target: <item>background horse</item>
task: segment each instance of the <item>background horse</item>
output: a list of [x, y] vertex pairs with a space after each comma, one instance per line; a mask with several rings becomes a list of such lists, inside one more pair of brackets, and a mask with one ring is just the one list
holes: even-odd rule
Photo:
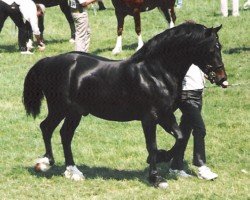
[[161, 10], [169, 24], [169, 25], [171, 29], [174, 25], [176, 18], [176, 16], [174, 10], [175, 0], [112, 0], [113, 5], [115, 9], [115, 12], [117, 20], [117, 33], [118, 37], [117, 38], [116, 45], [112, 52], [113, 54], [117, 54], [121, 52], [122, 50], [122, 35], [124, 23], [124, 18], [128, 15], [130, 15], [134, 17], [135, 27], [135, 32], [137, 33], [138, 37], [138, 45], [137, 50], [141, 48], [143, 46], [143, 42], [141, 34], [141, 27], [140, 12], [148, 11], [153, 9], [157, 7]]
[[[44, 171], [54, 164], [51, 142], [53, 132], [60, 122], [64, 119], [60, 134], [64, 152], [66, 169], [65, 176], [75, 180], [80, 180], [85, 178], [75, 165], [71, 149], [71, 144], [75, 130], [79, 124], [82, 116], [90, 114], [103, 119], [121, 122], [135, 120], [141, 121], [146, 141], [146, 147], [148, 152], [149, 172], [149, 181], [156, 187], [167, 188], [167, 182], [157, 172], [156, 163], [160, 160], [158, 156], [164, 156], [164, 161], [168, 161], [182, 151], [183, 137], [174, 115], [174, 106], [179, 98], [183, 78], [192, 63], [200, 67], [208, 76], [210, 81], [223, 86], [223, 83], [227, 78], [221, 56], [221, 49], [217, 33], [221, 27], [213, 28], [207, 28], [203, 25], [187, 23], [165, 31], [149, 40], [144, 46], [131, 57], [125, 60], [116, 61], [85, 53], [72, 52], [41, 59], [32, 67], [25, 78], [23, 96], [23, 101], [27, 114], [35, 117], [39, 114], [42, 97], [46, 97], [48, 109], [48, 116], [40, 125], [46, 149], [44, 157], [37, 161], [36, 171]], [[157, 149], [156, 138], [156, 129], [157, 123], [176, 138], [175, 144], [169, 151], [159, 154]]]

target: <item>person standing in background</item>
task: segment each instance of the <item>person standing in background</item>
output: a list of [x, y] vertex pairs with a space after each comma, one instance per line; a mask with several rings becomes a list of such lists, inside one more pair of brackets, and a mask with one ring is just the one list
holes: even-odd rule
[[[239, 16], [239, 0], [232, 0], [232, 15], [236, 17]], [[223, 16], [224, 17], [228, 17], [228, 0], [221, 0], [221, 12]]]
[[38, 26], [38, 16], [44, 15], [45, 8], [43, 5], [39, 4], [36, 5], [33, 1], [29, 0], [0, 0], [0, 33], [7, 17], [10, 17], [18, 28], [18, 38], [19, 48], [21, 52], [21, 54], [34, 54], [28, 50], [31, 50], [25, 45], [28, 41], [28, 33], [26, 27], [26, 23], [30, 23], [34, 36], [36, 37], [39, 50], [43, 51], [45, 49], [45, 45], [42, 43]]
[[181, 8], [183, 3], [182, 0], [177, 0], [177, 8]]
[[75, 50], [78, 51], [84, 52], [88, 52], [89, 48], [90, 40], [90, 29], [88, 15], [87, 10], [87, 6], [92, 3], [96, 1], [97, 0], [69, 0], [69, 5], [71, 9], [72, 16], [74, 20], [75, 24], [76, 31], [75, 38]]

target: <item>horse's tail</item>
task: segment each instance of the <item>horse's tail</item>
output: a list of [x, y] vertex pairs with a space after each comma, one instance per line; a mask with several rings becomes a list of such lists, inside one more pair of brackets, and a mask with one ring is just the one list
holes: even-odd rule
[[25, 78], [24, 84], [23, 97], [23, 102], [27, 115], [32, 115], [34, 119], [40, 112], [41, 102], [43, 98], [44, 95], [42, 89], [39, 79], [38, 74], [39, 68], [44, 64], [42, 64], [43, 59], [39, 61], [29, 70], [29, 71]]

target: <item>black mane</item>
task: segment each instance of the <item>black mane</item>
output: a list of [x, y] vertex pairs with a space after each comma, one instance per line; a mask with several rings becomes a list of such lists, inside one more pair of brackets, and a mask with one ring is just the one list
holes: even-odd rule
[[148, 59], [156, 58], [164, 54], [168, 56], [168, 59], [177, 57], [185, 55], [186, 56], [191, 53], [195, 51], [195, 50], [206, 38], [206, 32], [207, 28], [203, 25], [190, 23], [184, 23], [171, 29], [168, 29], [157, 35], [144, 44], [145, 45], [130, 58], [139, 61], [143, 60]]

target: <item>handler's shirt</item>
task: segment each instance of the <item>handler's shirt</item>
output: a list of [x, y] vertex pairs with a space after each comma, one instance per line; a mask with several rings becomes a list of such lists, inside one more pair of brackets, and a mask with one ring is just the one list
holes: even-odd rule
[[29, 22], [30, 24], [34, 35], [40, 35], [40, 31], [38, 25], [37, 9], [35, 3], [31, 0], [1, 0], [3, 1], [9, 5], [10, 5], [15, 2], [18, 6], [19, 5], [20, 12], [21, 12], [24, 19], [24, 20]]
[[189, 69], [187, 73], [184, 78], [183, 82], [182, 83], [182, 90], [199, 90], [204, 88], [205, 84], [205, 79], [204, 74], [200, 69], [199, 67], [193, 64], [192, 64]]

